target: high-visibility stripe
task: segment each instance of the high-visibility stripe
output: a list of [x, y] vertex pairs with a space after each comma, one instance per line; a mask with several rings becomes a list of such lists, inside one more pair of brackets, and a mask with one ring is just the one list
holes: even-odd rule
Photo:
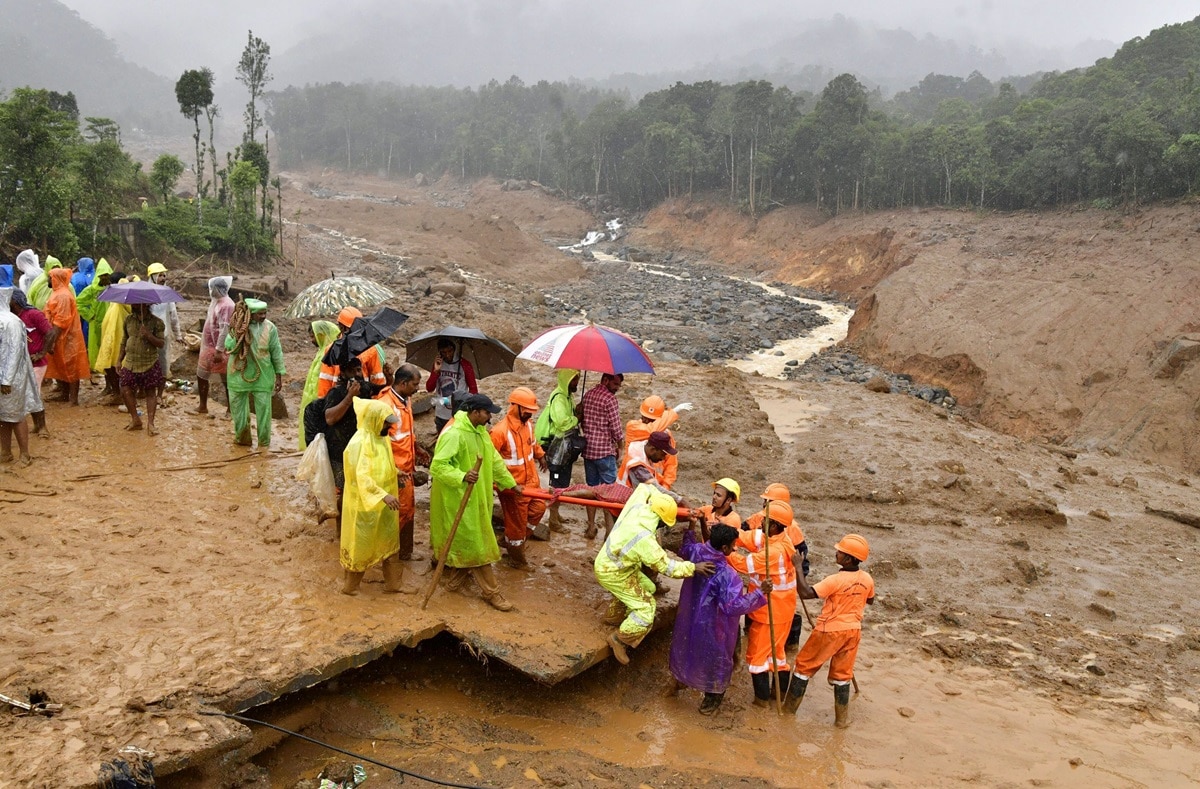
[[752, 575], [757, 574], [755, 567], [754, 558], [752, 555], [746, 557], [747, 573]]
[[338, 379], [336, 375], [328, 374], [323, 371], [319, 373], [319, 379], [324, 380], [336, 382]]
[[629, 611], [627, 614], [627, 618], [638, 624], [648, 628], [652, 625], [652, 620], [648, 621], [635, 611]]
[[773, 591], [787, 590], [794, 589], [798, 586], [795, 581], [787, 583], [773, 584]]
[[666, 570], [667, 575], [671, 576], [675, 570], [678, 564], [674, 559], [669, 558]]
[[614, 564], [621, 564], [623, 557], [639, 542], [651, 533], [643, 531], [627, 543], [614, 553], [611, 545], [607, 540], [605, 544], [605, 550], [608, 557]]

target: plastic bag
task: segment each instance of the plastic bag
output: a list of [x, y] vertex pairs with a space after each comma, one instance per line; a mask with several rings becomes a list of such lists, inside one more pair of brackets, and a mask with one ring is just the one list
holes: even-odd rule
[[308, 445], [297, 468], [296, 479], [309, 482], [310, 491], [320, 504], [323, 513], [337, 514], [337, 491], [333, 472], [329, 458], [325, 435], [321, 433]]

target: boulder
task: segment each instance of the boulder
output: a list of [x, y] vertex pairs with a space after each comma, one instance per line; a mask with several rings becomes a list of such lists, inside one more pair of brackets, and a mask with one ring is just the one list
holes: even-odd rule
[[458, 298], [465, 296], [467, 288], [466, 283], [456, 282], [442, 282], [433, 284], [429, 288], [429, 293], [443, 293]]
[[1183, 335], [1174, 339], [1156, 359], [1153, 364], [1155, 378], [1172, 379], [1177, 378], [1185, 366], [1200, 355], [1200, 340], [1194, 337]]

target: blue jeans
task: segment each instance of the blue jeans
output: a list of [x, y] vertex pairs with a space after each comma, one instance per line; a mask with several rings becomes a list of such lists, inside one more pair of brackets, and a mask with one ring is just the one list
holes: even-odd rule
[[617, 474], [617, 463], [615, 454], [595, 460], [589, 460], [585, 459], [584, 464], [587, 485], [611, 484], [616, 482]]

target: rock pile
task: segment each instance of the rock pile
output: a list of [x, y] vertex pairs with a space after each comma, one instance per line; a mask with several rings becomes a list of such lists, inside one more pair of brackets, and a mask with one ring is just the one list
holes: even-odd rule
[[932, 404], [953, 410], [958, 403], [950, 391], [944, 388], [915, 383], [910, 375], [892, 372], [864, 361], [851, 351], [839, 348], [830, 348], [810, 358], [804, 365], [788, 368], [785, 374], [788, 379], [824, 382], [837, 378], [866, 385], [870, 390], [883, 393], [905, 393]]

